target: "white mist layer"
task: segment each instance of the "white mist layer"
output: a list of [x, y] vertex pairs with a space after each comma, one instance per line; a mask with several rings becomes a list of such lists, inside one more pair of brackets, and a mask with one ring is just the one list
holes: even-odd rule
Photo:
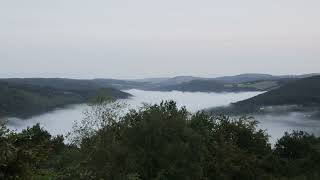
[[[133, 89], [125, 91], [133, 95], [133, 97], [129, 99], [123, 100], [129, 107], [130, 109], [135, 108], [141, 107], [143, 103], [153, 104], [158, 103], [165, 100], [172, 100], [176, 101], [179, 107], [185, 106], [189, 111], [194, 112], [207, 108], [227, 105], [233, 102], [246, 99], [257, 95], [262, 92], [253, 92], [231, 93], [216, 93], [188, 92], [170, 91], [172, 92], [145, 91]], [[9, 118], [8, 128], [13, 129], [19, 131], [29, 126], [39, 123], [44, 129], [48, 130], [51, 134], [55, 135], [62, 134], [64, 135], [71, 131], [73, 125], [75, 121], [81, 121], [84, 117], [83, 112], [89, 107], [83, 103], [79, 105], [72, 105], [67, 107], [63, 109], [58, 109], [41, 115], [35, 116], [27, 119]]]
[[[187, 109], [192, 112], [208, 108], [220, 106], [226, 106], [233, 102], [235, 102], [255, 96], [262, 92], [223, 93], [213, 93], [191, 92], [185, 92], [173, 91], [169, 92], [145, 91], [132, 89], [132, 90], [125, 91], [135, 96], [126, 100], [121, 100], [128, 104], [130, 108], [136, 108], [141, 107], [143, 103], [153, 104], [158, 103], [164, 100], [172, 100], [176, 101], [179, 107], [186, 106]], [[17, 130], [19, 131], [29, 126], [39, 123], [43, 128], [47, 130], [53, 135], [61, 134], [65, 135], [72, 130], [72, 127], [75, 121], [81, 121], [84, 117], [83, 112], [89, 107], [83, 103], [79, 105], [75, 105], [69, 106], [63, 109], [58, 109], [54, 111], [30, 118], [21, 120], [16, 118], [10, 118], [8, 126], [11, 129]], [[320, 121], [312, 120], [308, 119], [304, 113], [287, 113], [289, 114], [277, 115], [258, 115], [254, 117], [260, 122], [259, 128], [266, 129], [271, 136], [270, 140], [273, 145], [278, 138], [282, 137], [285, 131], [301, 130], [320, 135]]]
[[273, 145], [278, 139], [284, 135], [284, 132], [292, 132], [293, 130], [300, 131], [305, 131], [311, 134], [313, 134], [319, 136], [320, 134], [320, 120], [314, 120], [310, 119], [306, 113], [296, 112], [290, 112], [292, 113], [280, 114], [256, 115], [254, 116], [256, 120], [257, 120], [261, 123], [257, 126], [261, 129], [267, 130], [267, 134], [271, 135], [270, 140], [270, 141]]

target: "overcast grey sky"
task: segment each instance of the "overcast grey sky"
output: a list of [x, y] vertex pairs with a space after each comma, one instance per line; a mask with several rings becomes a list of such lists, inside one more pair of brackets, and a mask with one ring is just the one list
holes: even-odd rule
[[297, 74], [319, 72], [320, 66], [320, 0], [314, 0], [157, 0], [13, 0], [0, 0], [0, 77], [54, 77], [87, 78], [103, 77], [108, 78], [134, 78], [185, 75], [203, 76], [210, 77], [222, 75], [229, 75], [249, 72], [279, 74]]

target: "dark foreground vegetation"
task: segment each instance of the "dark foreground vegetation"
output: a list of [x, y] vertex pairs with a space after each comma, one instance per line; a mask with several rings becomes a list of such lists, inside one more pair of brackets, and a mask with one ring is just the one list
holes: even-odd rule
[[312, 135], [302, 132], [286, 133], [276, 144], [273, 149], [268, 141], [268, 136], [264, 131], [256, 129], [257, 122], [247, 118], [242, 118], [235, 120], [222, 116], [210, 116], [204, 113], [199, 113], [192, 115], [184, 108], [179, 109], [174, 102], [166, 102], [159, 105], [147, 106], [138, 110], [133, 110], [117, 120], [116, 109], [94, 108], [97, 115], [93, 123], [98, 123], [100, 130], [93, 128], [85, 120], [83, 126], [75, 126], [71, 144], [65, 144], [62, 136], [53, 137], [46, 131], [41, 129], [39, 125], [26, 129], [19, 133], [10, 132], [3, 125], [0, 130], [0, 179], [79, 179], [88, 180], [92, 179], [119, 180], [165, 180], [169, 179], [176, 180], [207, 180], [211, 179], [224, 180], [277, 179], [281, 180], [292, 179], [300, 180], [320, 178], [320, 139]]

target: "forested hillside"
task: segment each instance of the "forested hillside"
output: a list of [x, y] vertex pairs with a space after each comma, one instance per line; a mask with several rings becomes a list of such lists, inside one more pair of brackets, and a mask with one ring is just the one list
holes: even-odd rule
[[[21, 84], [4, 82], [0, 81], [0, 117], [6, 116], [23, 117], [29, 116], [41, 113], [46, 112], [55, 108], [64, 106], [70, 104], [83, 103], [87, 102], [98, 94], [103, 93], [115, 98], [126, 98], [130, 95], [115, 89], [110, 88], [96, 89], [82, 88], [76, 89], [81, 85], [74, 85], [66, 84], [64, 87], [62, 84], [60, 89], [46, 86], [41, 86]], [[54, 86], [58, 87], [57, 85]]]
[[172, 78], [151, 80], [146, 79], [145, 81], [141, 80], [138, 82], [145, 82], [144, 86], [136, 87], [139, 89], [153, 90], [166, 91], [170, 91], [175, 90], [180, 91], [193, 92], [197, 91], [202, 92], [229, 92], [252, 91], [267, 91], [272, 90], [299, 79], [319, 75], [319, 74], [288, 75], [277, 76], [266, 74], [241, 74], [239, 75], [231, 76], [227, 76], [212, 78], [206, 78], [187, 76], [179, 76]]
[[[215, 108], [213, 110], [214, 112], [223, 113], [239, 114], [246, 113], [254, 113], [260, 111], [265, 111], [265, 107], [269, 107], [281, 106], [291, 108], [298, 111], [320, 111], [320, 76], [314, 76], [310, 77], [301, 79], [294, 81], [289, 82], [284, 85], [280, 87], [259, 95], [233, 104], [227, 107]], [[273, 109], [274, 112], [277, 109]], [[282, 109], [286, 110], [287, 108]]]
[[234, 92], [251, 91], [266, 91], [270, 90], [275, 89], [285, 84], [295, 80], [296, 79], [289, 79], [269, 80], [253, 81], [233, 84], [218, 80], [208, 80], [210, 79], [204, 80], [193, 80], [192, 81], [174, 85], [167, 86], [163, 86], [156, 89], [158, 90], [165, 91], [173, 91], [171, 90], [190, 92]]
[[55, 78], [12, 78], [8, 79], [2, 79], [2, 81], [5, 81], [10, 83], [23, 84], [40, 86], [45, 87], [49, 87], [66, 90], [88, 90], [104, 88], [108, 88], [127, 89], [134, 88], [138, 86], [141, 86], [145, 83], [140, 83], [138, 82], [121, 80], [109, 79], [93, 79], [91, 80], [77, 79]]
[[205, 78], [189, 76], [178, 76], [171, 78], [152, 78], [133, 80], [103, 79], [77, 79], [55, 78], [18, 78], [0, 79], [4, 81], [11, 83], [33, 85], [45, 87], [49, 87], [66, 90], [89, 90], [103, 88], [114, 88], [122, 90], [132, 89], [136, 89], [158, 91], [170, 91], [172, 90], [194, 92], [194, 91], [207, 92], [228, 92], [251, 91], [268, 91], [277, 88], [286, 84], [286, 83], [300, 79], [304, 77], [309, 77], [317, 74], [309, 74], [294, 76], [276, 76], [265, 74], [239, 74], [241, 75], [219, 77], [215, 78]]
[[256, 89], [249, 87], [238, 87], [231, 84], [226, 84], [220, 81], [212, 80], [192, 80], [192, 81], [176, 85], [167, 86], [163, 87], [160, 87], [159, 90], [168, 91], [174, 90], [178, 91], [197, 92], [197, 91], [202, 92], [230, 92], [249, 91], [253, 91]]
[[289, 105], [293, 104], [304, 105], [320, 105], [320, 76], [315, 76], [313, 77], [305, 78], [286, 84], [286, 85], [265, 93], [249, 99], [237, 103], [235, 104], [242, 105], [251, 104], [259, 106], [278, 105]]

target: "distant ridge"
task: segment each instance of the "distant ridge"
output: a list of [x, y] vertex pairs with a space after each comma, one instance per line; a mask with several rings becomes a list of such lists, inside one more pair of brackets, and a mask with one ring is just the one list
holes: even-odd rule
[[193, 92], [197, 91], [202, 92], [229, 92], [252, 91], [267, 91], [278, 88], [287, 83], [302, 78], [315, 76], [319, 74], [292, 75], [277, 76], [266, 74], [247, 73], [233, 76], [226, 76], [214, 78], [204, 78], [189, 76], [180, 76], [165, 80], [159, 83], [153, 84], [149, 90], [170, 91], [172, 90]]
[[25, 84], [67, 89], [81, 89], [85, 90], [103, 88], [113, 88], [121, 90], [134, 89], [158, 91], [166, 91], [170, 90], [187, 91], [216, 92], [227, 91], [227, 92], [248, 91], [268, 91], [282, 86], [287, 83], [298, 79], [320, 75], [316, 73], [299, 75], [288, 75], [278, 76], [267, 74], [249, 73], [232, 76], [227, 76], [212, 78], [206, 78], [191, 76], [178, 76], [170, 78], [168, 77], [139, 79], [135, 80], [127, 80], [102, 78], [87, 80], [60, 78], [20, 78], [0, 79], [0, 80], [12, 83]]
[[281, 79], [281, 77], [271, 75], [267, 74], [262, 74], [246, 73], [248, 74], [243, 74], [232, 76], [226, 76], [214, 78], [216, 80], [222, 81], [226, 83], [241, 83], [255, 81], [264, 80], [268, 80]]

